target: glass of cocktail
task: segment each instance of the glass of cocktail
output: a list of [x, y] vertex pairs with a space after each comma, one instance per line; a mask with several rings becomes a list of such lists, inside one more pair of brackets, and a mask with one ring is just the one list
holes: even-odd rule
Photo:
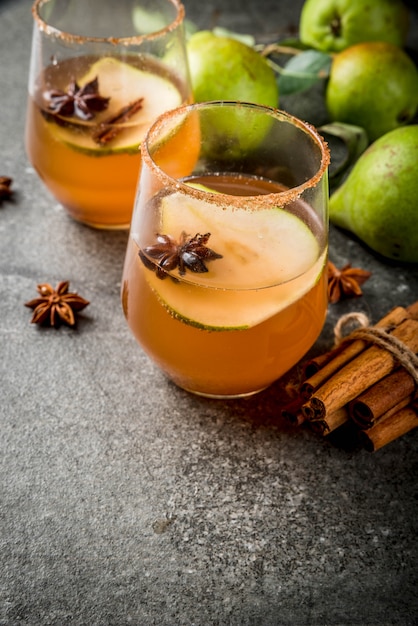
[[142, 348], [178, 386], [200, 395], [219, 398], [248, 396], [266, 388], [299, 361], [315, 342], [324, 324], [327, 306], [328, 180], [329, 150], [314, 128], [283, 112], [247, 103], [227, 102], [210, 102], [181, 107], [162, 116], [154, 123], [142, 145], [143, 166], [132, 221], [123, 274], [122, 304], [129, 327]]
[[165, 111], [192, 101], [183, 28], [184, 8], [179, 0], [125, 0], [119, 3], [113, 0], [35, 0], [32, 10], [34, 21], [26, 131], [26, 145], [29, 159], [47, 187], [73, 218], [94, 227], [111, 229], [129, 228], [141, 160], [139, 147], [146, 131], [154, 120]]

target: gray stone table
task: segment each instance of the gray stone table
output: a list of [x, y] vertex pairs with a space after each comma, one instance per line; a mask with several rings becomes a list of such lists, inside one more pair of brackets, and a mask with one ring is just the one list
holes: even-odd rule
[[[373, 454], [362, 449], [349, 433], [322, 438], [305, 428], [292, 428], [279, 415], [283, 394], [283, 380], [249, 401], [211, 401], [191, 396], [169, 383], [145, 356], [128, 331], [118, 298], [127, 233], [97, 232], [73, 222], [46, 190], [25, 157], [23, 141], [31, 35], [30, 0], [0, 0], [0, 174], [14, 177], [15, 201], [0, 204], [0, 619], [1, 625], [160, 626], [354, 626], [411, 626], [418, 623], [417, 568], [417, 466], [418, 432], [412, 432]], [[359, 309], [375, 321], [396, 304], [407, 305], [418, 298], [418, 270], [380, 260], [352, 237], [331, 228], [331, 258], [339, 265], [349, 262], [373, 271], [361, 298], [330, 306], [327, 323], [314, 351], [330, 347], [333, 326], [341, 314]], [[219, 26], [272, 38], [296, 33], [302, 0], [185, 0], [189, 16], [201, 29]], [[64, 280], [91, 302], [77, 328], [41, 329], [29, 323], [30, 311], [22, 304], [35, 296], [36, 283]], [[415, 13], [410, 34], [411, 49], [418, 50]]]

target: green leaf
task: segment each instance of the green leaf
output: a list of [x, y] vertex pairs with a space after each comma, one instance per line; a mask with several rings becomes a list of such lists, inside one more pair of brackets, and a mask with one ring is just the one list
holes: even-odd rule
[[199, 30], [196, 24], [192, 21], [186, 18], [184, 21], [184, 25], [186, 40], [187, 40], [194, 34]]
[[[369, 145], [369, 139], [365, 130], [361, 127], [340, 122], [334, 122], [319, 127], [318, 131], [329, 141], [329, 145], [331, 152], [330, 181], [333, 186], [338, 186], [345, 175]], [[343, 158], [340, 157], [341, 151], [336, 142], [342, 142], [345, 149]]]
[[286, 47], [302, 51], [308, 50], [312, 49], [308, 45], [301, 42], [299, 38], [294, 37], [290, 37], [288, 38], [284, 38], [279, 40], [277, 44], [280, 47]]
[[136, 31], [141, 34], [147, 34], [156, 32], [166, 27], [167, 21], [163, 14], [157, 10], [148, 10], [138, 6], [133, 8], [132, 14], [133, 24]]
[[293, 56], [290, 59], [283, 68], [274, 67], [279, 74], [279, 91], [281, 95], [287, 95], [304, 91], [308, 89], [320, 81], [328, 78], [332, 60], [329, 54], [314, 50], [307, 50]]

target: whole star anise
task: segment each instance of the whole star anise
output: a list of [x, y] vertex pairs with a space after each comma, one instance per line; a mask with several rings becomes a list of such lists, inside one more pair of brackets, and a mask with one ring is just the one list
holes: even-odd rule
[[58, 326], [62, 321], [70, 326], [74, 326], [76, 321], [75, 317], [75, 313], [85, 308], [90, 303], [77, 294], [69, 292], [69, 281], [64, 281], [59, 283], [55, 289], [48, 283], [37, 284], [37, 291], [41, 296], [25, 303], [25, 306], [33, 309], [33, 316], [30, 323], [36, 323], [41, 325]]
[[[170, 236], [163, 234], [157, 234], [157, 243], [147, 247], [139, 251], [139, 255], [142, 261], [147, 268], [155, 271], [158, 278], [163, 279], [169, 275], [168, 272], [173, 270], [178, 266], [180, 276], [183, 276], [187, 270], [199, 273], [203, 273], [209, 271], [204, 262], [222, 258], [222, 256], [206, 246], [211, 233], [201, 234], [197, 233], [193, 238], [182, 231], [179, 243]], [[159, 262], [155, 264], [150, 259], [150, 258]]]
[[44, 92], [44, 99], [49, 102], [48, 107], [49, 111], [57, 115], [61, 115], [65, 117], [70, 117], [75, 116], [84, 121], [92, 119], [96, 113], [105, 110], [108, 106], [110, 98], [102, 97], [99, 93], [98, 77], [96, 77], [81, 88], [74, 79], [70, 84], [66, 92], [55, 88]]
[[13, 182], [12, 178], [5, 176], [0, 176], [0, 201], [7, 198], [10, 198], [13, 192], [11, 188], [12, 182]]
[[330, 261], [328, 261], [328, 299], [330, 303], [336, 303], [344, 297], [362, 296], [362, 291], [360, 287], [371, 276], [371, 272], [357, 268], [352, 268], [351, 264], [347, 264], [340, 270]]

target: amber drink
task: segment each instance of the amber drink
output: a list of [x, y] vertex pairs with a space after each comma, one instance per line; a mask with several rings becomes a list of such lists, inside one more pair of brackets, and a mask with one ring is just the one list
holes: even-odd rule
[[146, 132], [154, 120], [166, 111], [191, 101], [182, 25], [185, 10], [178, 0], [158, 0], [147, 10], [145, 1], [129, 0], [114, 11], [114, 1], [97, 0], [87, 3], [83, 0], [37, 0], [32, 8], [35, 19], [26, 130], [26, 146], [29, 159], [48, 188], [74, 219], [99, 228], [125, 228], [129, 227], [141, 163], [140, 145]]
[[[234, 103], [209, 103], [183, 108], [165, 115], [152, 127], [142, 148], [144, 164], [132, 222], [123, 275], [122, 302], [129, 327], [143, 349], [178, 386], [198, 394], [214, 397], [236, 397], [250, 395], [264, 389], [298, 362], [314, 343], [323, 328], [327, 306], [326, 283], [327, 233], [327, 179], [328, 151], [317, 131], [286, 114], [259, 106]], [[180, 179], [175, 176], [174, 164], [166, 160], [170, 144], [192, 119], [195, 132], [190, 136], [188, 150], [196, 158], [188, 173]]]

